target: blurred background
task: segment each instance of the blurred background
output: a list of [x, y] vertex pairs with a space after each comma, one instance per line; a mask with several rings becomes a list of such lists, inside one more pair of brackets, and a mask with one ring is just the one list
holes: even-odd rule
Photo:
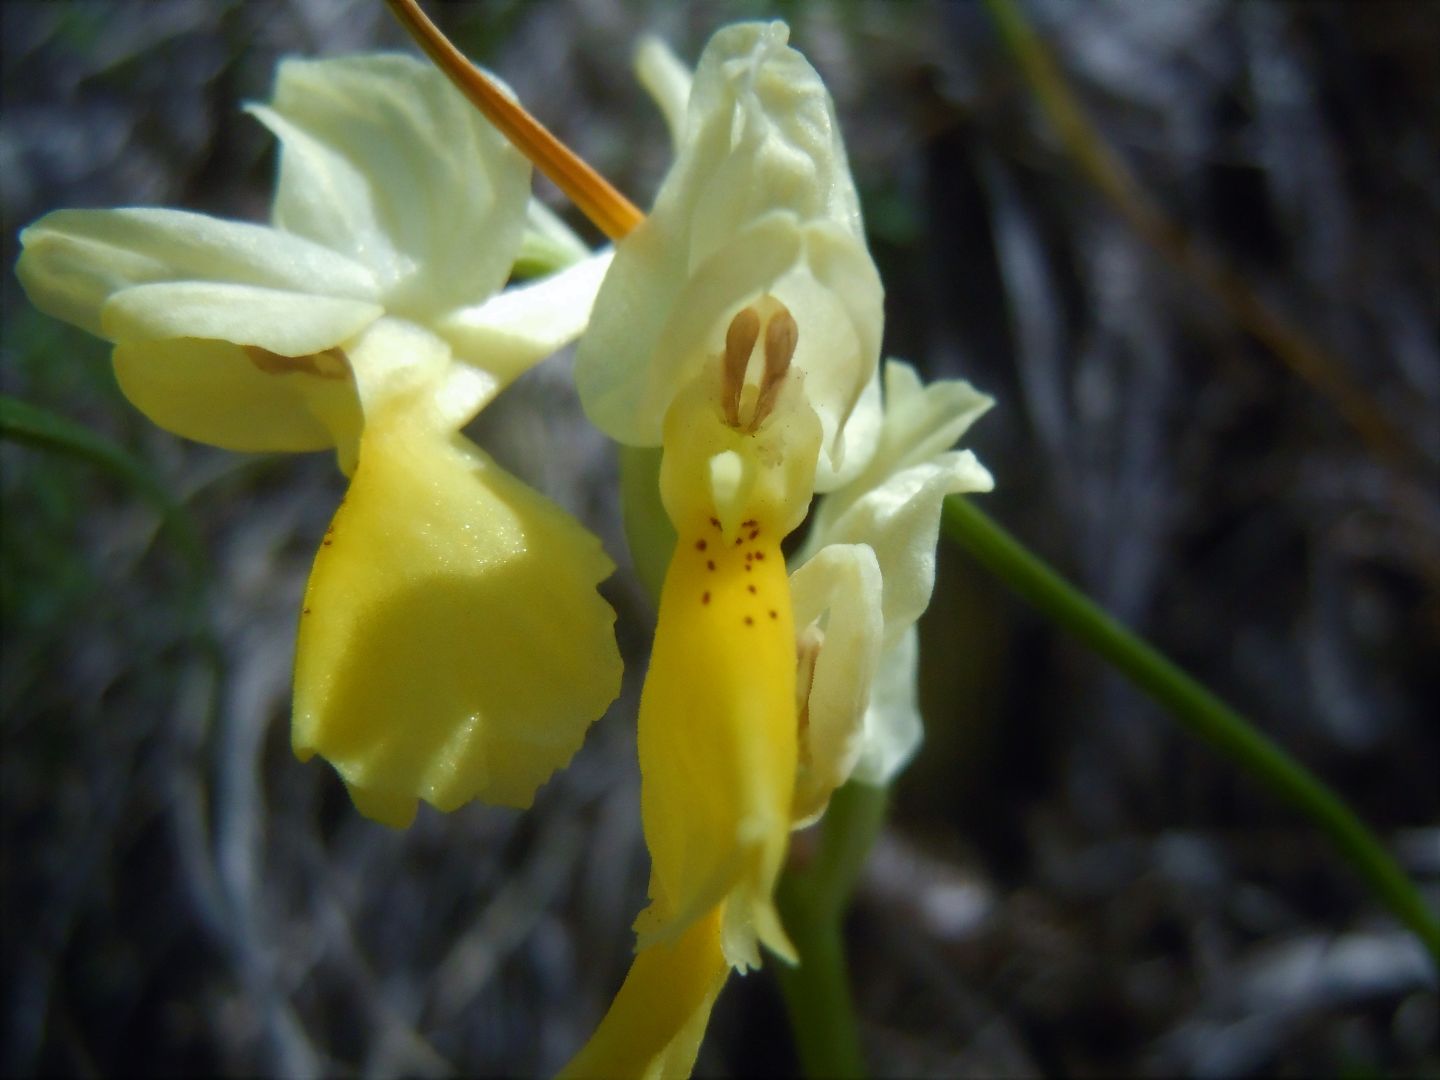
[[[1294, 4], [1213, 0], [1028, 0], [1020, 5], [1131, 182], [1099, 189], [1038, 104], [1030, 82], [979, 3], [494, 2], [428, 6], [453, 38], [644, 207], [670, 157], [664, 127], [628, 67], [638, 36], [657, 32], [691, 63], [714, 28], [737, 18], [781, 16], [834, 93], [887, 293], [886, 349], [934, 376], [966, 376], [999, 400], [967, 440], [998, 478], [984, 508], [1338, 788], [1440, 904], [1440, 65], [1440, 6], [1422, 1]], [[168, 525], [136, 488], [76, 455], [0, 442], [3, 979], [0, 1068], [5, 1074], [549, 1074], [592, 1030], [626, 969], [648, 868], [639, 830], [633, 715], [653, 611], [625, 564], [610, 449], [577, 409], [564, 354], [539, 367], [482, 414], [471, 433], [503, 463], [580, 516], [623, 567], [607, 587], [629, 664], [624, 695], [526, 814], [475, 806], [394, 833], [358, 817], [330, 769], [289, 755], [287, 721], [295, 620], [308, 565], [344, 485], [329, 456], [246, 457], [184, 442], [152, 427], [119, 396], [104, 345], [30, 310], [13, 276], [17, 229], [57, 207], [166, 205], [265, 221], [274, 146], [239, 103], [267, 96], [277, 57], [410, 47], [379, 3], [336, 0], [5, 4], [0, 9], [4, 392], [74, 420], [129, 450], [181, 508]], [[1436, 969], [1313, 830], [942, 541], [936, 598], [922, 626], [927, 747], [900, 781], [848, 924], [863, 1039], [876, 1075], [1299, 1074], [1403, 1075], [1440, 1072]], [[729, 982], [699, 1061], [705, 1075], [775, 1074], [795, 1067], [778, 992], [765, 972]], [[1349, 388], [1294, 373], [1317, 354], [1331, 355]]]

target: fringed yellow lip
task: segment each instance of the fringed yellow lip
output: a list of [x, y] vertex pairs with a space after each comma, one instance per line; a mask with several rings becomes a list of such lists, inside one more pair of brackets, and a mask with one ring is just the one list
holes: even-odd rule
[[431, 59], [465, 96], [612, 241], [622, 239], [645, 219], [641, 211], [517, 103], [510, 99], [487, 75], [476, 67], [444, 36], [414, 0], [387, 0], [391, 10]]

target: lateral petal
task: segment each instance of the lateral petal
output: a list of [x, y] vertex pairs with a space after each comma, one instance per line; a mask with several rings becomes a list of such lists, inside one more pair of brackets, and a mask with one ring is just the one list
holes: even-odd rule
[[527, 284], [508, 288], [481, 304], [459, 309], [440, 319], [433, 329], [450, 343], [458, 358], [493, 375], [499, 389], [580, 335], [587, 326], [600, 284], [608, 269], [614, 253], [606, 252], [585, 259], [559, 272]]
[[[994, 400], [964, 380], [946, 379], [924, 384], [913, 367], [906, 362], [891, 359], [884, 365], [884, 408], [876, 445], [865, 461], [863, 470], [843, 489], [821, 504], [825, 521], [839, 515], [853, 498], [884, 483], [886, 479], [899, 471], [931, 459], [952, 447], [979, 418], [993, 406]], [[973, 482], [983, 483], [977, 473]]]
[[989, 490], [994, 482], [970, 451], [944, 453], [929, 461], [904, 469], [851, 503], [838, 517], [825, 523], [824, 537], [832, 543], [861, 543], [873, 548], [883, 577], [882, 612], [885, 626], [884, 639], [887, 648], [895, 644], [903, 632], [924, 612], [933, 589], [941, 504], [946, 495], [959, 492]]
[[880, 661], [884, 624], [881, 616], [882, 574], [873, 551], [864, 544], [827, 546], [793, 573], [790, 580], [801, 650], [814, 649], [810, 686], [799, 687], [802, 699], [799, 766], [792, 814], [796, 828], [812, 822], [823, 812], [833, 791], [848, 779], [863, 748], [867, 710]]

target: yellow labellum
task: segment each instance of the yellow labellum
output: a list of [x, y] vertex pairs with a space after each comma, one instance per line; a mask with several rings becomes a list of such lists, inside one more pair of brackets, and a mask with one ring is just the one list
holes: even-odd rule
[[789, 588], [778, 530], [770, 519], [746, 518], [733, 532], [723, 529], [717, 516], [685, 521], [664, 584], [650, 667], [643, 690], [639, 718], [639, 751], [642, 774], [642, 818], [653, 861], [650, 908], [640, 917], [641, 945], [664, 938], [731, 896], [724, 934], [727, 955], [740, 966], [757, 965], [756, 938], [782, 956], [794, 957], [770, 898], [785, 855], [797, 756], [795, 639]]

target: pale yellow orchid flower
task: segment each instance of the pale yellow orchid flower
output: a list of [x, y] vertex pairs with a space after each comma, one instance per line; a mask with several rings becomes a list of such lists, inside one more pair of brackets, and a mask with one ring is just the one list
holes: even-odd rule
[[728, 969], [756, 967], [761, 944], [790, 963], [796, 959], [772, 897], [791, 831], [798, 758], [796, 628], [781, 541], [804, 520], [815, 491], [839, 487], [862, 469], [873, 446], [878, 395], [870, 391], [879, 353], [883, 292], [864, 240], [858, 205], [831, 100], [815, 70], [787, 44], [788, 28], [776, 23], [728, 26], [712, 37], [687, 88], [681, 68], [642, 60], [678, 135], [677, 157], [646, 220], [619, 244], [576, 359], [581, 400], [595, 423], [622, 444], [663, 447], [660, 497], [679, 538], [665, 580], [639, 719], [642, 819], [652, 862], [649, 908], [638, 919], [638, 958], [598, 1032], [566, 1073], [682, 1076], [689, 1071], [711, 1006]]
[[[714, 35], [691, 82], [683, 66], [654, 41], [642, 45], [637, 66], [668, 120], [678, 157], [647, 220], [621, 242], [577, 358], [577, 383], [592, 419], [622, 443], [663, 446], [660, 495], [679, 539], [667, 573], [639, 719], [643, 823], [652, 858], [651, 905], [640, 917], [638, 958], [595, 1035], [565, 1071], [568, 1076], [682, 1076], [691, 1070], [708, 1015], [729, 969], [755, 966], [760, 943], [790, 963], [797, 960], [772, 901], [790, 830], [819, 818], [835, 788], [849, 779], [886, 784], [919, 746], [914, 623], [932, 592], [940, 505], [945, 494], [989, 489], [990, 477], [969, 452], [945, 452], [991, 402], [960, 381], [924, 388], [907, 364], [888, 365], [883, 415], [878, 371], [881, 288], [867, 251], [831, 101], [814, 70], [787, 43], [783, 24], [732, 26]], [[794, 575], [787, 575], [779, 542], [804, 519], [816, 492], [824, 494]]]
[[529, 204], [529, 165], [433, 68], [407, 56], [378, 55], [281, 63], [272, 102], [251, 110], [282, 142], [271, 226], [242, 224], [175, 210], [58, 211], [25, 229], [18, 274], [37, 307], [114, 342], [115, 373], [126, 396], [160, 426], [186, 437], [240, 451], [304, 451], [333, 447], [351, 486], [321, 545], [306, 591], [297, 643], [293, 744], [302, 759], [319, 752], [335, 766], [363, 812], [394, 826], [409, 823], [419, 798], [447, 811], [473, 798], [520, 807], [577, 750], [587, 726], [617, 694], [621, 669], [610, 610], [595, 589], [613, 568], [594, 537], [457, 433], [513, 378], [582, 331], [607, 260], [593, 257], [530, 285], [501, 291], [527, 233], [554, 227]]
[[726, 905], [721, 938], [727, 960], [742, 969], [759, 964], [758, 944], [794, 958], [773, 906], [773, 889], [786, 849], [796, 762], [795, 634], [781, 541], [803, 521], [817, 484], [833, 487], [864, 463], [847, 445], [845, 426], [871, 379], [879, 355], [882, 290], [863, 238], [857, 199], [829, 95], [809, 62], [787, 45], [788, 28], [776, 23], [735, 25], [716, 32], [697, 65], [677, 157], [646, 220], [619, 244], [577, 355], [576, 379], [587, 414], [623, 444], [663, 446], [660, 494], [680, 538], [665, 582], [639, 723], [644, 827], [653, 862], [650, 907], [638, 924], [641, 947], [673, 939], [717, 905]]

